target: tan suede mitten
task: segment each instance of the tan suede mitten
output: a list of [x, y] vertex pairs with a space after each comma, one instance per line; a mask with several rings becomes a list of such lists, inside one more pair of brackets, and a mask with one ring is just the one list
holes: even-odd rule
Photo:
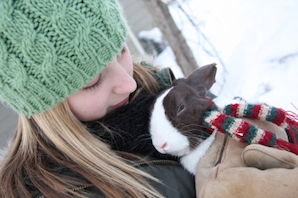
[[216, 179], [210, 181], [201, 188], [200, 193], [197, 197], [204, 198], [268, 198], [266, 197], [275, 198], [294, 198], [298, 197], [298, 156], [292, 153], [285, 151], [267, 147], [260, 145], [248, 145], [243, 151], [242, 156], [243, 160], [248, 167], [229, 168], [219, 174]]

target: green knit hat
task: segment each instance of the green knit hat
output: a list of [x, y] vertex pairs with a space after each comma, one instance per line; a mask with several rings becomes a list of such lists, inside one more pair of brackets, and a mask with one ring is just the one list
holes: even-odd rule
[[29, 116], [33, 114], [42, 112], [54, 106], [84, 86], [106, 66], [115, 56], [121, 49], [126, 38], [127, 32], [127, 25], [122, 13], [122, 9], [116, 0], [1, 0], [0, 7], [0, 99], [11, 106], [15, 111]]

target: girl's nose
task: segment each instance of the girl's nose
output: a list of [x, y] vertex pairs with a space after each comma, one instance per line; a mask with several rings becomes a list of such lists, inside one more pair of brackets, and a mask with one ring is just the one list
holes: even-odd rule
[[117, 73], [115, 76], [115, 83], [113, 87], [113, 92], [116, 94], [122, 94], [131, 93], [136, 90], [137, 84], [136, 86], [136, 82], [133, 78], [132, 74], [129, 74], [123, 67], [119, 65], [117, 68]]

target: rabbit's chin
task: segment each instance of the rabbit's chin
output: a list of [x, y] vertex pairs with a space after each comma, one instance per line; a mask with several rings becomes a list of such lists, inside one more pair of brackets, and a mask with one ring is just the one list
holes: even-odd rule
[[159, 153], [164, 154], [168, 154], [174, 156], [181, 157], [190, 153], [190, 150], [188, 146], [186, 146], [183, 148], [175, 148], [175, 150], [164, 148], [160, 148], [162, 147], [155, 146], [156, 149]]
[[190, 153], [190, 152], [189, 148], [185, 148], [185, 149], [179, 151], [169, 152], [168, 154], [175, 156], [180, 157], [184, 156]]

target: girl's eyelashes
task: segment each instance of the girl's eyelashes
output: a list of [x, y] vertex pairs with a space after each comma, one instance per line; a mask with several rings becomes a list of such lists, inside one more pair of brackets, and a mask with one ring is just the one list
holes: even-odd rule
[[126, 52], [126, 48], [124, 46], [121, 51], [121, 54], [124, 54]]
[[83, 90], [91, 90], [99, 86], [101, 82], [102, 78], [101, 79], [101, 75], [99, 75], [97, 81], [93, 84], [87, 87], [84, 87]]
[[119, 57], [120, 57], [126, 52], [126, 48], [124, 46], [121, 51], [116, 55]]

